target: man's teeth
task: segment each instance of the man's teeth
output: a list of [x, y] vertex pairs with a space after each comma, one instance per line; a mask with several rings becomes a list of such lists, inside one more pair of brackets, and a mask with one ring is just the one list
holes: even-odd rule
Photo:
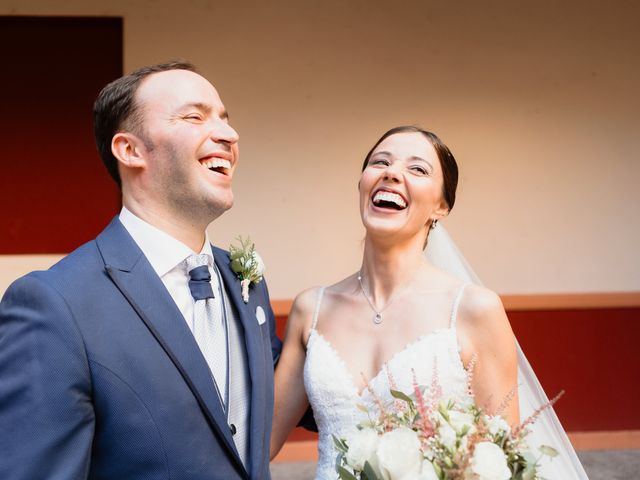
[[204, 167], [208, 169], [217, 168], [222, 168], [229, 169], [231, 168], [231, 164], [229, 160], [222, 159], [218, 158], [213, 158], [215, 159], [211, 159], [201, 162], [201, 163]]
[[384, 201], [394, 203], [400, 207], [404, 208], [408, 205], [403, 198], [399, 194], [386, 191], [379, 191], [374, 195], [373, 202], [376, 203]]

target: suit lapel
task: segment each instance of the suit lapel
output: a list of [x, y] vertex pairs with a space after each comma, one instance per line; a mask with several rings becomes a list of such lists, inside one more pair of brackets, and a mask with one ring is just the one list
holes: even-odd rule
[[248, 475], [239, 457], [223, 410], [214, 387], [210, 371], [198, 346], [182, 315], [160, 279], [140, 249], [116, 217], [96, 240], [99, 249], [104, 259], [106, 272], [145, 324], [178, 369], [203, 411], [208, 422], [240, 472], [248, 478]]
[[266, 393], [265, 357], [263, 341], [256, 315], [257, 305], [254, 298], [250, 295], [248, 304], [244, 302], [241, 295], [241, 285], [237, 275], [230, 269], [230, 259], [228, 253], [221, 249], [213, 247], [213, 252], [216, 264], [221, 274], [229, 299], [234, 304], [244, 331], [245, 344], [251, 384], [251, 404], [250, 449], [251, 465], [259, 465], [264, 457], [265, 442], [261, 433], [267, 429], [267, 416], [273, 412], [266, 412], [262, 406], [266, 405], [265, 391]]

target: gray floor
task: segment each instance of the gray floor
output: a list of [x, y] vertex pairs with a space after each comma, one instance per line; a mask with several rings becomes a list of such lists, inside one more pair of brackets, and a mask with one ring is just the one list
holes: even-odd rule
[[[579, 452], [578, 453], [590, 480], [640, 480], [640, 450], [596, 450]], [[298, 463], [276, 464], [271, 465], [272, 480], [314, 480], [315, 464], [311, 462], [300, 462]], [[553, 480], [563, 480], [561, 479], [549, 479]]]

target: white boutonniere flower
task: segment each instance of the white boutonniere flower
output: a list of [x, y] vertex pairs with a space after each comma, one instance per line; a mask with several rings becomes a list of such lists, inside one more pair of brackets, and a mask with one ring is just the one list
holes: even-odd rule
[[231, 263], [231, 269], [238, 277], [241, 283], [242, 298], [246, 304], [249, 300], [249, 286], [252, 284], [257, 284], [262, 280], [265, 269], [264, 261], [255, 250], [255, 246], [247, 236], [246, 240], [239, 236], [237, 239], [241, 245], [237, 246], [232, 244], [229, 248]]

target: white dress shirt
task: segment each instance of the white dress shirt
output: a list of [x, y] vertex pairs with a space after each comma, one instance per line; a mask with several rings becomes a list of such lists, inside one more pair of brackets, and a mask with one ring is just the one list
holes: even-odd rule
[[[159, 229], [139, 218], [123, 206], [119, 216], [120, 221], [140, 248], [167, 289], [191, 330], [193, 331], [193, 310], [195, 301], [191, 294], [188, 283], [189, 277], [183, 263], [186, 258], [195, 253], [206, 254], [209, 258], [209, 268], [211, 276], [211, 283], [216, 299], [222, 298], [218, 277], [214, 269], [213, 255], [208, 236], [205, 231], [205, 242], [200, 252], [195, 252], [185, 244]], [[220, 301], [213, 302], [217, 310], [221, 308]], [[217, 318], [221, 318], [219, 310]]]
[[[213, 257], [212, 249], [208, 237], [205, 232], [205, 241], [200, 253], [208, 256], [212, 289], [216, 298], [210, 300], [215, 311], [215, 318], [227, 320], [226, 310], [229, 314], [229, 329], [222, 329], [225, 338], [217, 351], [227, 359], [230, 351], [232, 355], [228, 367], [230, 386], [225, 380], [223, 391], [230, 387], [230, 404], [227, 408], [227, 419], [236, 431], [234, 439], [242, 462], [248, 469], [250, 412], [249, 403], [250, 393], [250, 384], [243, 333], [233, 309], [228, 307], [223, 311], [226, 295], [220, 283]], [[120, 221], [142, 251], [165, 286], [182, 314], [192, 333], [193, 329], [195, 301], [188, 286], [189, 275], [186, 269], [186, 258], [196, 253], [183, 243], [168, 234], [139, 218], [123, 206], [119, 217]], [[225, 402], [225, 395], [221, 394], [221, 402]]]

